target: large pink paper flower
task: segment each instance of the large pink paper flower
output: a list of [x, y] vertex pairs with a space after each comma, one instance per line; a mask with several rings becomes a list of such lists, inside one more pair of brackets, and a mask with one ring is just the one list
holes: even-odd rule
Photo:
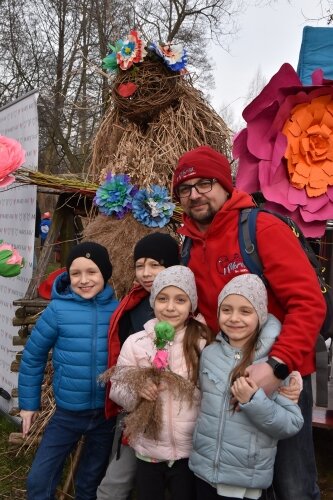
[[248, 192], [261, 191], [267, 201], [265, 207], [293, 218], [307, 237], [319, 237], [324, 234], [327, 220], [333, 218], [333, 81], [324, 80], [322, 71], [318, 70], [313, 73], [313, 86], [304, 86], [291, 65], [285, 63], [254, 100], [244, 109], [243, 116], [248, 125], [234, 138], [233, 155], [240, 160], [236, 182], [236, 186]]
[[25, 159], [25, 152], [22, 148], [19, 142], [13, 139], [0, 135], [0, 188], [10, 185], [11, 183], [15, 181], [15, 177], [11, 174], [20, 167], [24, 163]]

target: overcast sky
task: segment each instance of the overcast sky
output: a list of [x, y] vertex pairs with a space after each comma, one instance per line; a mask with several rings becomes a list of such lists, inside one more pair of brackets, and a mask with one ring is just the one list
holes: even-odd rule
[[[231, 106], [236, 123], [241, 119], [241, 113], [244, 107], [244, 98], [247, 94], [251, 82], [259, 69], [267, 81], [275, 74], [283, 63], [288, 62], [297, 70], [297, 66], [302, 37], [303, 27], [307, 25], [312, 26], [327, 26], [325, 20], [318, 21], [314, 20], [321, 16], [320, 0], [277, 0], [273, 6], [261, 7], [250, 7], [239, 19], [240, 29], [237, 39], [230, 44], [230, 54], [215, 46], [213, 53], [216, 65], [215, 72], [216, 86], [211, 103], [218, 112], [222, 106]], [[327, 6], [324, 0], [323, 4]]]

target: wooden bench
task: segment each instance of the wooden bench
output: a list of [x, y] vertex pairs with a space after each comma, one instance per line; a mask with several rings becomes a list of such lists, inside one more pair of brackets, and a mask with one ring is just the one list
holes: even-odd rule
[[323, 428], [328, 429], [333, 429], [333, 410], [330, 410], [326, 408], [314, 406], [313, 411], [312, 423], [313, 427]]

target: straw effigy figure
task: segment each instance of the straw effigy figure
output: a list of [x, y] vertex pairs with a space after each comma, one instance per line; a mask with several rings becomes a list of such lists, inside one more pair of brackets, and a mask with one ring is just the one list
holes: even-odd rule
[[89, 174], [92, 180], [101, 184], [94, 200], [100, 214], [88, 223], [84, 233], [84, 239], [92, 239], [108, 247], [114, 267], [113, 285], [119, 298], [126, 294], [133, 282], [132, 267], [133, 247], [140, 238], [155, 230], [174, 233], [180, 218], [179, 208], [172, 204], [167, 189], [170, 185], [174, 169], [181, 154], [204, 143], [227, 155], [229, 150], [229, 130], [221, 118], [193, 86], [186, 70], [187, 52], [179, 45], [151, 43], [145, 44], [136, 31], [132, 30], [126, 40], [118, 40], [114, 47], [110, 46], [111, 52], [103, 61], [103, 67], [113, 74], [109, 107], [94, 140]]

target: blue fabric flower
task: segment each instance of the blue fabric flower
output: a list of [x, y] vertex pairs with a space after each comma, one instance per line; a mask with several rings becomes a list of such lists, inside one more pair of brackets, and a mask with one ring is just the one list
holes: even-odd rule
[[132, 206], [133, 198], [139, 189], [130, 183], [130, 176], [122, 174], [113, 175], [109, 173], [106, 178], [105, 182], [97, 189], [96, 194], [93, 201], [96, 206], [98, 206], [100, 212], [106, 215], [114, 215], [119, 219], [123, 218], [126, 213], [132, 210]]
[[187, 63], [187, 53], [185, 49], [183, 49], [182, 45], [169, 43], [161, 44], [154, 42], [150, 42], [149, 49], [154, 51], [157, 55], [161, 57], [168, 68], [174, 71], [186, 72], [185, 68]]
[[175, 204], [170, 201], [170, 197], [166, 188], [157, 185], [153, 185], [148, 189], [139, 190], [134, 197], [133, 202], [133, 217], [139, 222], [149, 227], [157, 227], [162, 228], [169, 222], [175, 208]]

